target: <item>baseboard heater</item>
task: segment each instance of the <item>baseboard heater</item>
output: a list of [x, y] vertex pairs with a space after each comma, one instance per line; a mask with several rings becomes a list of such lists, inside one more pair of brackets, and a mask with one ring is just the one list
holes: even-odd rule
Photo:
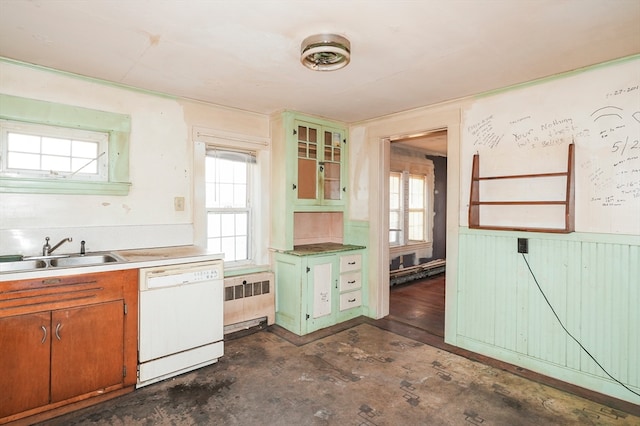
[[275, 321], [275, 289], [274, 274], [270, 272], [262, 272], [224, 279], [224, 333], [229, 334], [240, 330], [247, 329], [266, 322], [267, 325], [272, 325]]
[[390, 284], [391, 286], [404, 283], [415, 280], [437, 275], [445, 271], [446, 265], [446, 261], [442, 259], [437, 259], [427, 263], [392, 271], [390, 271]]

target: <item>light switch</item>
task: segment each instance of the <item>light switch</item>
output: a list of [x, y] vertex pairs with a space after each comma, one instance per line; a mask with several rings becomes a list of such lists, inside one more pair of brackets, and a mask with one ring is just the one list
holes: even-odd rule
[[184, 197], [175, 197], [174, 200], [174, 205], [175, 211], [184, 211], [184, 207], [185, 199]]

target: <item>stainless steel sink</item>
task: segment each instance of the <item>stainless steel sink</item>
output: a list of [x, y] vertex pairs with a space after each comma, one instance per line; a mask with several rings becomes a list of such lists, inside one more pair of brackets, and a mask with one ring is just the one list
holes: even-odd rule
[[121, 262], [126, 261], [113, 253], [88, 253], [84, 255], [77, 254], [69, 255], [41, 256], [27, 257], [21, 260], [6, 262], [0, 262], [0, 273], [7, 272], [16, 272], [43, 269], [44, 268], [59, 268], [87, 266]]
[[122, 261], [112, 254], [97, 254], [93, 255], [89, 254], [87, 255], [83, 255], [55, 258], [50, 261], [50, 267], [68, 267], [92, 265], [117, 262]]
[[19, 260], [21, 261], [0, 262], [0, 272], [14, 272], [31, 270], [45, 268], [47, 267], [47, 263], [43, 260]]

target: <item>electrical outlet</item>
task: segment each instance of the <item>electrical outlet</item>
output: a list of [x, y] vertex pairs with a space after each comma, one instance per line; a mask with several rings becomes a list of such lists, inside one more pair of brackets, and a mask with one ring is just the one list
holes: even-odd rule
[[517, 247], [518, 253], [522, 253], [527, 254], [528, 252], [528, 239], [526, 238], [518, 238]]
[[184, 211], [185, 205], [184, 207], [185, 199], [184, 197], [175, 197], [174, 200], [174, 205], [175, 211]]

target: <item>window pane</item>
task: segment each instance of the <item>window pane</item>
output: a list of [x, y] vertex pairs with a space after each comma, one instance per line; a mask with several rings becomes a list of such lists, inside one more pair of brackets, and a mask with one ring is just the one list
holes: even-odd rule
[[233, 200], [232, 207], [238, 208], [242, 208], [246, 207], [247, 200], [246, 199], [246, 189], [247, 189], [245, 184], [234, 184], [233, 187]]
[[98, 165], [96, 161], [91, 159], [83, 158], [71, 158], [71, 172], [77, 172], [83, 174], [98, 174]]
[[54, 138], [48, 137], [42, 137], [42, 154], [49, 154], [65, 156], [71, 156], [71, 141], [67, 139]]
[[220, 214], [221, 219], [220, 222], [220, 236], [230, 236], [234, 235], [235, 226], [234, 215], [229, 213]]
[[390, 176], [389, 186], [390, 188], [390, 209], [394, 209], [397, 210], [401, 208], [401, 183], [400, 174], [392, 173]]
[[409, 180], [410, 193], [409, 196], [409, 209], [421, 208], [425, 208], [424, 203], [425, 184], [424, 177], [419, 177], [411, 176]]
[[237, 236], [236, 239], [236, 243], [235, 260], [244, 260], [248, 258], [247, 247], [247, 237], [245, 236]]
[[233, 261], [237, 260], [235, 253], [235, 237], [222, 237], [221, 240], [221, 250], [224, 254], [224, 261]]
[[424, 212], [409, 212], [409, 225], [408, 234], [409, 240], [418, 241], [422, 241], [425, 239], [424, 228]]
[[70, 157], [65, 157], [55, 156], [43, 155], [41, 168], [44, 170], [70, 172], [71, 170]]
[[36, 170], [40, 170], [40, 156], [37, 154], [26, 154], [14, 152], [8, 152], [7, 167], [11, 169], [21, 169]]
[[245, 163], [234, 162], [233, 165], [233, 182], [239, 184], [239, 183], [244, 184], [246, 184], [247, 180], [247, 164]]
[[79, 141], [72, 141], [72, 157], [79, 157], [83, 158], [92, 159], [96, 158], [98, 154], [98, 143]]
[[235, 234], [244, 236], [248, 235], [247, 231], [248, 229], [247, 227], [248, 223], [247, 221], [248, 217], [248, 213], [236, 213], [235, 216]]
[[8, 150], [11, 151], [27, 152], [32, 153], [40, 153], [40, 137], [38, 136], [22, 134], [14, 133], [8, 133]]
[[218, 189], [218, 199], [215, 206], [225, 208], [232, 207], [234, 203], [234, 184], [221, 183], [217, 185]]

